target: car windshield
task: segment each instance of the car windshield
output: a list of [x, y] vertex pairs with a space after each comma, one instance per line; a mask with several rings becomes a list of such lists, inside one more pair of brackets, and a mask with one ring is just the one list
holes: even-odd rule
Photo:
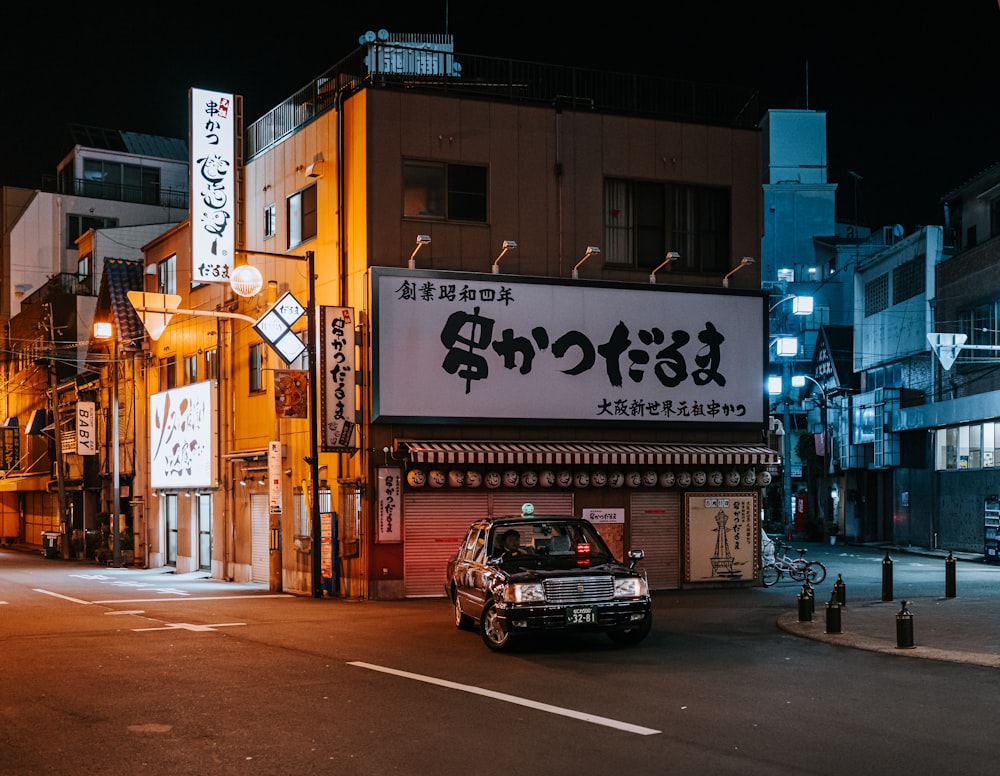
[[603, 540], [590, 523], [581, 520], [569, 522], [547, 521], [543, 518], [530, 521], [503, 523], [495, 527], [492, 538], [490, 557], [497, 558], [507, 555], [542, 557], [546, 556], [570, 558], [579, 555], [587, 555], [593, 560], [611, 560], [611, 554]]

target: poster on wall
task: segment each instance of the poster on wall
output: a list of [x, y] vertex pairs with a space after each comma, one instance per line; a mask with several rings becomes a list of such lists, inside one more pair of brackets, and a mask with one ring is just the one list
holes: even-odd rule
[[394, 467], [378, 467], [377, 472], [377, 509], [376, 544], [398, 543], [402, 541], [401, 524], [401, 469]]
[[686, 549], [686, 580], [690, 582], [752, 582], [756, 577], [757, 513], [757, 494], [753, 492], [741, 493], [685, 493]]

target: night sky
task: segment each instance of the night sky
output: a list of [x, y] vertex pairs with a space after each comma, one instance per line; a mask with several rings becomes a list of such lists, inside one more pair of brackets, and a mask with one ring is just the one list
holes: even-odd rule
[[827, 112], [828, 180], [838, 184], [838, 217], [853, 221], [856, 195], [859, 221], [874, 226], [902, 223], [908, 232], [916, 225], [942, 223], [940, 198], [999, 159], [1000, 7], [992, 0], [964, 0], [960, 3], [844, 2], [645, 3], [511, 2], [452, 2], [326, 4], [322, 12], [295, 5], [283, 19], [278, 5], [259, 11], [246, 5], [146, 6], [106, 4], [81, 16], [54, 14], [48, 4], [36, 3], [5, 24], [4, 142], [0, 148], [0, 184], [37, 188], [70, 149], [66, 126], [74, 123], [184, 138], [187, 132], [187, 91], [192, 86], [243, 94], [246, 121], [252, 122], [351, 52], [365, 30], [453, 34], [457, 52], [752, 87], [760, 91], [760, 108], [808, 108]]

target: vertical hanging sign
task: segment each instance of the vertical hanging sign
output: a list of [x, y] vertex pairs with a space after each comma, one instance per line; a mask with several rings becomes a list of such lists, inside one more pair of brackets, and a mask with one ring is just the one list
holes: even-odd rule
[[79, 455], [93, 455], [97, 454], [96, 442], [95, 401], [77, 401], [76, 413], [77, 447], [75, 452]]
[[353, 452], [355, 448], [356, 404], [355, 393], [355, 337], [353, 308], [343, 308], [322, 306], [318, 308], [320, 339], [320, 361], [322, 398], [321, 402], [322, 434], [322, 451], [327, 452]]
[[277, 441], [269, 441], [268, 446], [267, 467], [270, 514], [278, 514], [282, 513], [281, 498], [281, 444]]
[[377, 544], [398, 543], [402, 541], [401, 524], [401, 472], [399, 468], [391, 467], [377, 467], [377, 516], [376, 535], [375, 539]]
[[192, 282], [230, 282], [234, 259], [236, 219], [235, 175], [236, 169], [234, 124], [236, 116], [234, 95], [192, 88], [190, 92], [190, 217], [192, 240]]

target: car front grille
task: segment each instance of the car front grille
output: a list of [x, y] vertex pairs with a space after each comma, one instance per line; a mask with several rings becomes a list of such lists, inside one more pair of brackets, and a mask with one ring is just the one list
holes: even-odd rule
[[544, 585], [545, 598], [547, 602], [557, 604], [571, 604], [607, 601], [613, 598], [613, 579], [609, 576], [592, 576], [588, 577], [560, 578], [545, 580]]

